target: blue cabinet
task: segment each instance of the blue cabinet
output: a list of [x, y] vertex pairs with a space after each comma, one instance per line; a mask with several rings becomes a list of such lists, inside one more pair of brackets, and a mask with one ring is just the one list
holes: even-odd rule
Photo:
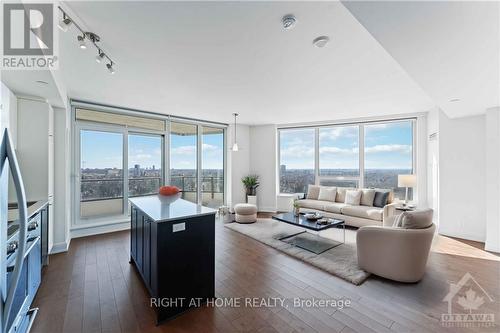
[[155, 306], [157, 322], [173, 318], [193, 306], [198, 306], [198, 302], [203, 302], [215, 297], [215, 214], [189, 215], [184, 218], [159, 221], [153, 219], [141, 209], [133, 204], [131, 212], [131, 258], [130, 262], [134, 264], [152, 298], [157, 299], [176, 299], [180, 302], [174, 306]]

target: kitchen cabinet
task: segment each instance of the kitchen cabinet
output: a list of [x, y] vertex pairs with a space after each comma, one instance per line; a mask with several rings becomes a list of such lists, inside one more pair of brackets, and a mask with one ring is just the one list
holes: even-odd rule
[[159, 303], [154, 306], [157, 322], [170, 319], [193, 307], [200, 306], [206, 301], [215, 298], [215, 210], [201, 206], [179, 198], [163, 198], [157, 195], [149, 196], [130, 199], [131, 205], [131, 222], [130, 263], [134, 264], [153, 300], [177, 300], [176, 304]]

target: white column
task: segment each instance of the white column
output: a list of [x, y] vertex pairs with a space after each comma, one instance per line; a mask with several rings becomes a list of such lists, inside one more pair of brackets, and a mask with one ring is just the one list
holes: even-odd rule
[[485, 249], [489, 251], [500, 252], [500, 107], [491, 108], [486, 111], [486, 238]]

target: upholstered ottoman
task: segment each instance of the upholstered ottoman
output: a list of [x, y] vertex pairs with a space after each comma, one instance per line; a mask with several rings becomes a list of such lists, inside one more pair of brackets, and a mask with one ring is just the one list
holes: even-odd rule
[[240, 203], [241, 204], [237, 204], [234, 206], [235, 216], [235, 221], [239, 223], [253, 223], [257, 221], [257, 208], [256, 206], [252, 204]]

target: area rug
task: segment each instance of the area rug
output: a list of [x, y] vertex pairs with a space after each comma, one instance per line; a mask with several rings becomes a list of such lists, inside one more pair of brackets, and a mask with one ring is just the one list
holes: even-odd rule
[[[229, 223], [224, 226], [245, 235], [303, 261], [343, 279], [356, 285], [363, 283], [371, 274], [359, 268], [357, 264], [357, 257], [355, 239], [352, 235], [353, 231], [349, 230], [346, 232], [351, 232], [349, 238], [346, 234], [346, 243], [326, 251], [318, 255], [308, 251], [279, 240], [277, 239], [285, 237], [299, 232], [304, 229], [271, 219], [258, 219], [257, 223], [247, 224]], [[320, 233], [320, 237], [330, 238], [338, 241], [341, 236], [342, 229], [330, 229]]]

